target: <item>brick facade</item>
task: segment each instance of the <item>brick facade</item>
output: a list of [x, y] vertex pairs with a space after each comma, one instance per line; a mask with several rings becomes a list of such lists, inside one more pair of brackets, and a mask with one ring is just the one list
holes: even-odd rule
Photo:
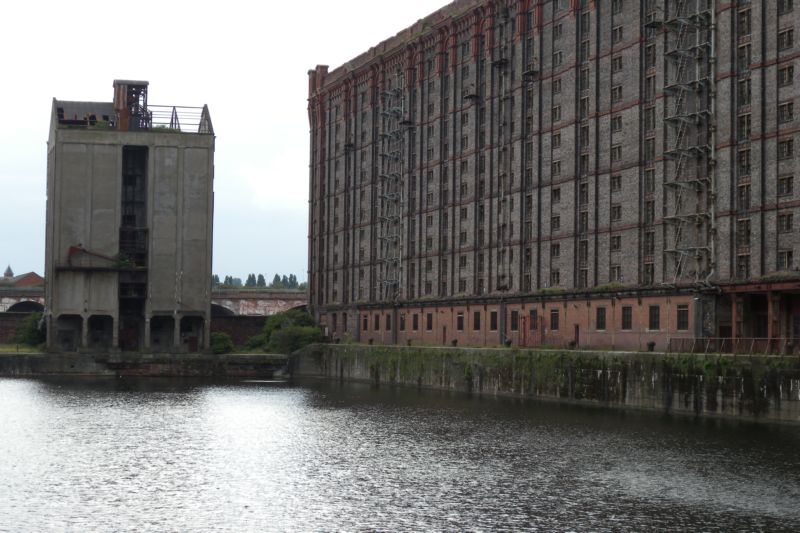
[[[785, 2], [672, 1], [457, 0], [333, 71], [321, 65], [309, 72], [310, 166], [309, 275], [311, 310], [333, 335], [402, 343], [407, 338], [436, 345], [456, 339], [466, 344], [531, 343], [511, 329], [512, 309], [525, 316], [535, 306], [547, 322], [552, 308], [562, 308], [558, 333], [538, 334], [538, 343], [639, 347], [649, 339], [664, 347], [670, 338], [737, 335], [733, 296], [716, 297], [722, 287], [753, 283], [778, 272], [797, 280], [800, 202], [794, 176], [796, 128], [793, 26], [800, 20], [800, 8]], [[780, 323], [769, 331], [791, 337], [797, 281], [760, 320]], [[612, 318], [628, 297], [634, 325], [656, 305], [663, 324], [658, 328], [622, 330]], [[401, 315], [427, 314], [433, 308], [432, 330], [398, 331]], [[371, 316], [366, 331], [361, 316], [389, 313], [397, 324], [389, 335], [384, 316], [376, 331]], [[591, 326], [598, 305], [608, 310], [605, 333]], [[689, 330], [677, 329], [677, 304], [688, 306]], [[502, 336], [483, 326], [496, 308]], [[471, 332], [477, 307], [484, 313], [479, 332]], [[464, 312], [465, 330], [457, 329], [458, 312]]]

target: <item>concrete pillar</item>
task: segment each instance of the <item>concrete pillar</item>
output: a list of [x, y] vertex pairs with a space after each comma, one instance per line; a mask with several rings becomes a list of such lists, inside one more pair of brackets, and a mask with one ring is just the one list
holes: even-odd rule
[[176, 353], [180, 352], [182, 348], [180, 335], [181, 325], [181, 319], [182, 317], [180, 313], [175, 313], [174, 316], [173, 344], [173, 348]]
[[119, 349], [119, 315], [112, 315], [112, 349]]
[[211, 346], [210, 345], [211, 321], [210, 314], [206, 314], [203, 318], [203, 343], [202, 350], [210, 350]]
[[144, 331], [144, 340], [143, 345], [145, 350], [149, 351], [151, 348], [151, 316], [147, 315], [145, 318]]
[[81, 337], [80, 348], [88, 348], [88, 329], [89, 331], [88, 322], [88, 315], [81, 315]]

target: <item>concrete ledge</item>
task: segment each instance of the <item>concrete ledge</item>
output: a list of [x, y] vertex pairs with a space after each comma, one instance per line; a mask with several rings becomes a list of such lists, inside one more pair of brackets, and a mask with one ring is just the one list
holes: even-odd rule
[[429, 347], [341, 345], [310, 345], [292, 356], [293, 376], [369, 382], [378, 385], [393, 385], [529, 398], [629, 409], [638, 409], [706, 417], [728, 417], [753, 420], [800, 423], [800, 361], [797, 357], [675, 354], [630, 352]]
[[0, 354], [0, 376], [71, 375], [150, 376], [169, 377], [186, 376], [209, 377], [272, 377], [276, 374], [284, 374], [287, 369], [288, 357], [280, 354], [231, 354], [221, 355], [199, 354], [142, 354], [134, 353], [100, 354], [74, 353], [65, 354], [47, 353], [20, 353], [18, 354]]

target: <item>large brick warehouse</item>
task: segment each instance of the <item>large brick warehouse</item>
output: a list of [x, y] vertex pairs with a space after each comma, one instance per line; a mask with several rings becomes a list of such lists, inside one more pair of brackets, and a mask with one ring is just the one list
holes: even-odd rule
[[716, 0], [457, 0], [336, 69], [319, 66], [309, 72], [310, 165], [309, 259], [310, 308], [332, 337], [374, 343], [604, 347], [630, 349], [792, 352], [800, 340], [799, 198], [794, 166], [800, 156], [799, 119], [792, 109], [800, 84], [794, 70], [800, 51], [792, 36], [800, 11], [791, 0], [720, 1]]

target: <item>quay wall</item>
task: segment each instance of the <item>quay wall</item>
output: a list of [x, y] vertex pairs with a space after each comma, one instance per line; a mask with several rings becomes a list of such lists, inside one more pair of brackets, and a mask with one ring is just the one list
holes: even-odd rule
[[404, 347], [343, 344], [310, 345], [292, 355], [292, 376], [368, 382], [378, 385], [393, 385], [557, 401], [629, 409], [638, 409], [706, 417], [720, 416], [765, 421], [800, 423], [800, 360], [796, 357], [727, 355], [723, 354], [705, 355], [661, 353], [519, 349]]
[[223, 355], [201, 354], [148, 354], [130, 353], [108, 354], [72, 353], [11, 353], [0, 355], [0, 376], [75, 375], [175, 377], [271, 377], [286, 370], [288, 357], [280, 354], [229, 354]]

